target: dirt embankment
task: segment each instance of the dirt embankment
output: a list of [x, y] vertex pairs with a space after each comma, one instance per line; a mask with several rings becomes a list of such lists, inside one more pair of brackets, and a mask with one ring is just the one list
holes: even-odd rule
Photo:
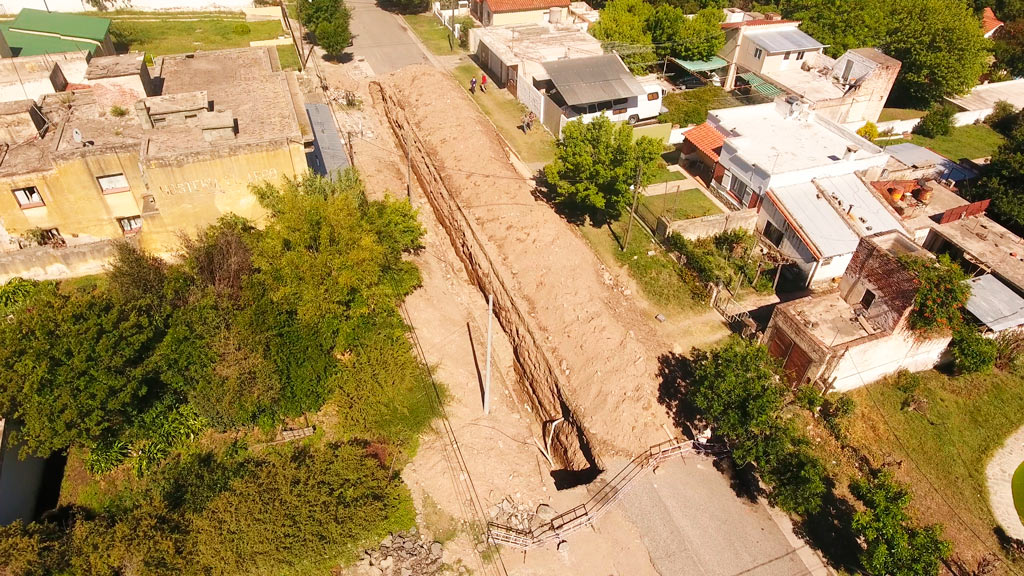
[[535, 198], [532, 184], [511, 167], [498, 135], [458, 85], [445, 73], [428, 67], [412, 67], [382, 81], [384, 107], [398, 140], [411, 148], [415, 173], [473, 282], [485, 293], [494, 294], [496, 316], [513, 344], [524, 387], [541, 422], [565, 417], [565, 423], [557, 427], [552, 451], [562, 467], [576, 471], [593, 471], [599, 464], [597, 454], [630, 454], [666, 438], [660, 426], [669, 421], [657, 403], [656, 357], [647, 351], [661, 349], [638, 318], [640, 310], [609, 286], [599, 262], [581, 238], [543, 202]]

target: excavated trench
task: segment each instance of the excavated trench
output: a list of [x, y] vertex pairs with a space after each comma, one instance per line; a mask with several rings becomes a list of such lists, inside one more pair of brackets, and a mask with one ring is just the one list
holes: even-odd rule
[[561, 377], [552, 360], [540, 345], [531, 322], [505, 279], [508, 272], [495, 263], [467, 216], [452, 193], [396, 97], [378, 82], [372, 82], [369, 87], [373, 98], [383, 109], [389, 124], [402, 150], [410, 159], [413, 173], [426, 196], [438, 220], [445, 230], [470, 279], [485, 295], [492, 294], [494, 299], [494, 315], [509, 338], [513, 351], [520, 389], [529, 400], [541, 430], [542, 444], [550, 434], [550, 456], [557, 469], [551, 473], [557, 488], [562, 489], [588, 483], [596, 477], [601, 471], [584, 429], [577, 419], [569, 401], [564, 395]]

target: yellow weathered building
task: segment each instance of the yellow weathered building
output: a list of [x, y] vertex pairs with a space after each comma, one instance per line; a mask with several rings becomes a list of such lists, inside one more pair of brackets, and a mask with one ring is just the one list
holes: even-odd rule
[[[29, 101], [0, 104], [0, 136], [6, 140], [0, 155], [0, 222], [10, 241], [8, 249], [26, 244], [26, 238], [44, 236], [60, 244], [72, 245], [134, 236], [143, 248], [157, 254], [171, 254], [180, 247], [180, 233], [191, 234], [231, 212], [260, 223], [266, 214], [248, 188], [253, 184], [301, 175], [306, 172], [305, 146], [313, 138], [294, 76], [274, 69], [274, 61], [264, 47], [162, 58], [154, 67], [153, 85], [162, 86], [159, 96], [126, 99], [124, 66], [139, 66], [147, 84], [151, 82], [142, 65], [125, 61], [108, 86], [101, 77], [91, 82], [94, 87], [44, 96], [41, 107]], [[115, 70], [119, 67], [107, 58], [95, 58], [90, 64]]]

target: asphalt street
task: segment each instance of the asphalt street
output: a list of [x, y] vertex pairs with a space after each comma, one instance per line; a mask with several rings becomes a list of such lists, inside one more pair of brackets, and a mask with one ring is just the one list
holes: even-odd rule
[[417, 44], [395, 15], [380, 8], [373, 1], [359, 0], [352, 2], [345, 2], [352, 12], [351, 28], [353, 33], [352, 53], [358, 57], [362, 57], [376, 75], [383, 75], [410, 65], [426, 63], [427, 59]]

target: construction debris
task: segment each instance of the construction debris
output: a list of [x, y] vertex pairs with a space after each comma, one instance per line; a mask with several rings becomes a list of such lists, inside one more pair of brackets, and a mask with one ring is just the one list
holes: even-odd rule
[[375, 550], [367, 550], [356, 566], [356, 574], [371, 576], [431, 576], [441, 574], [444, 568], [442, 543], [424, 540], [415, 528], [387, 536]]

